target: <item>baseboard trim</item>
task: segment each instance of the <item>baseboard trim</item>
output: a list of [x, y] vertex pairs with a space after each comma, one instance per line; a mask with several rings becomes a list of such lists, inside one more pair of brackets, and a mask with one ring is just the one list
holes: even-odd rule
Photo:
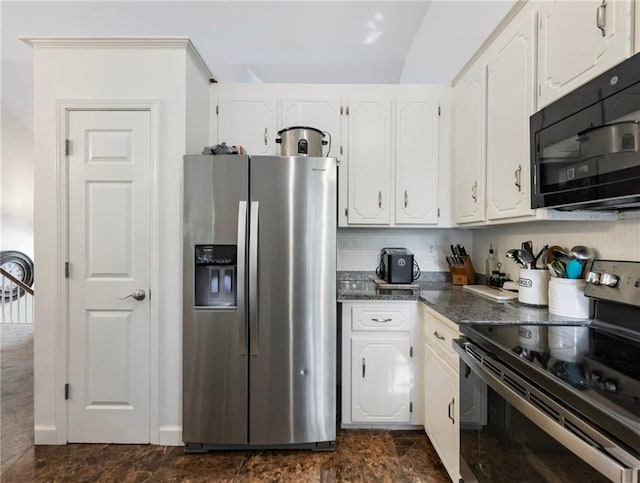
[[65, 444], [58, 441], [57, 438], [57, 430], [55, 425], [35, 425], [34, 430], [34, 445], [52, 445]]
[[183, 446], [182, 433], [182, 429], [181, 425], [167, 425], [165, 426], [161, 426], [159, 430], [159, 444], [169, 446]]

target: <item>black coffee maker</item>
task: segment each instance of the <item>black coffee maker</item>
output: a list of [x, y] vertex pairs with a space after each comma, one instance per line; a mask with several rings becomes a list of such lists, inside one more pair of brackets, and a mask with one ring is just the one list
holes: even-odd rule
[[414, 259], [414, 254], [405, 248], [383, 248], [381, 252], [379, 265], [376, 271], [378, 277], [388, 283], [397, 284], [410, 284], [420, 276], [420, 271]]

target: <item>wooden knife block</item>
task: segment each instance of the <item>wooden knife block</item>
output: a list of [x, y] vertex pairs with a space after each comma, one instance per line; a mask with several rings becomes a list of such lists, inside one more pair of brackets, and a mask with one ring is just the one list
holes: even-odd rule
[[450, 265], [449, 268], [452, 278], [452, 283], [455, 285], [471, 285], [475, 284], [476, 276], [473, 265], [471, 261], [470, 256], [467, 255], [465, 258], [465, 262], [463, 266]]

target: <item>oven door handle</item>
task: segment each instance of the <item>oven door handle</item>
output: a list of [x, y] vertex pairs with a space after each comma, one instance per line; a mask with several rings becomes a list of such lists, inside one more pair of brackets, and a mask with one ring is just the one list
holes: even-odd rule
[[[544, 431], [591, 466], [613, 481], [621, 483], [636, 483], [640, 465], [640, 461], [628, 453], [608, 438], [583, 424], [584, 434], [590, 438], [580, 437], [579, 433], [569, 430], [530, 402], [532, 394], [535, 399], [565, 415], [565, 419], [569, 412], [501, 363], [491, 357], [480, 348], [467, 341], [455, 339], [452, 346], [460, 358], [469, 368], [498, 394]], [[526, 389], [527, 399], [511, 388], [502, 379], [506, 374], [506, 378]], [[485, 367], [485, 361], [490, 359], [491, 371]], [[608, 455], [615, 455], [618, 460], [614, 459]]]

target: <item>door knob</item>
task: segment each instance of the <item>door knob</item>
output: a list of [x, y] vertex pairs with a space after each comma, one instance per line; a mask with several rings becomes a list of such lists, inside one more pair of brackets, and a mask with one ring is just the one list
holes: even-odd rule
[[137, 289], [132, 293], [124, 297], [120, 298], [121, 301], [130, 297], [136, 299], [134, 300], [140, 301], [144, 300], [146, 296], [146, 292], [145, 291], [141, 289]]

